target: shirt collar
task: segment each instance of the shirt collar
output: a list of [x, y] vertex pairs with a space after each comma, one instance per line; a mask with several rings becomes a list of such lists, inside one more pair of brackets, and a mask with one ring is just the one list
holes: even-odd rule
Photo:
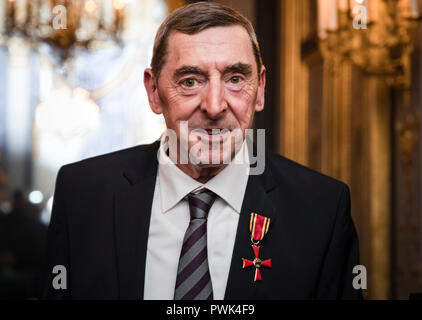
[[236, 212], [240, 213], [244, 195], [246, 188], [249, 175], [249, 160], [247, 144], [244, 141], [240, 149], [231, 162], [220, 172], [214, 177], [204, 184], [197, 181], [186, 174], [173, 163], [164, 150], [166, 149], [159, 147], [159, 168], [158, 172], [159, 176], [161, 197], [162, 207], [162, 211], [165, 213], [173, 207], [187, 195], [191, 192], [206, 188], [212, 191], [229, 204]]

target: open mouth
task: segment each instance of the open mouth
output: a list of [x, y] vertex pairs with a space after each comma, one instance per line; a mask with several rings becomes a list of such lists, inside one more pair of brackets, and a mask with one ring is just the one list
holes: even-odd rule
[[208, 128], [206, 129], [196, 129], [192, 131], [198, 138], [207, 140], [212, 141], [222, 141], [229, 137], [231, 132], [230, 130], [222, 128]]
[[226, 129], [215, 128], [213, 129], [205, 129], [205, 130], [208, 134], [209, 135], [219, 135], [226, 134], [230, 132], [230, 130]]

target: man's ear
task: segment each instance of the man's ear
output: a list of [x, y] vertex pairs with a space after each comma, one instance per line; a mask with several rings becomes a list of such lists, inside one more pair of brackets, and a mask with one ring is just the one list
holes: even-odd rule
[[256, 103], [255, 107], [255, 111], [258, 112], [262, 111], [264, 109], [265, 99], [265, 95], [266, 75], [266, 70], [265, 66], [262, 66], [260, 71], [259, 80], [258, 86]]
[[158, 89], [156, 80], [152, 72], [152, 69], [148, 68], [144, 70], [144, 85], [146, 89], [148, 97], [149, 104], [152, 111], [157, 114], [161, 114], [163, 111], [161, 100], [158, 93]]

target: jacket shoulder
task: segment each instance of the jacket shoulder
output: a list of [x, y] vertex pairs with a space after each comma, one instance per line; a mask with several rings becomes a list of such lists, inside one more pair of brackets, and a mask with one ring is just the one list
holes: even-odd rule
[[349, 188], [344, 182], [305, 166], [283, 156], [275, 154], [267, 154], [267, 161], [270, 167], [271, 174], [274, 175], [279, 184], [284, 184], [295, 190], [301, 190], [313, 192], [317, 194], [320, 192], [327, 193], [333, 192], [338, 194], [339, 190], [349, 192]]
[[151, 161], [151, 157], [156, 157], [156, 151], [158, 150], [159, 142], [153, 142], [155, 143], [140, 145], [112, 152], [88, 158], [75, 162], [64, 165], [61, 167], [61, 171], [80, 171], [78, 170], [100, 171], [104, 172], [103, 169], [109, 169], [115, 171], [119, 169], [131, 166], [135, 163], [137, 163], [141, 166], [145, 161]]

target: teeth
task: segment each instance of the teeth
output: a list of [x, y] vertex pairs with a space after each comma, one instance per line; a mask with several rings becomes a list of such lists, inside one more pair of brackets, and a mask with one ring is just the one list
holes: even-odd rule
[[214, 130], [210, 129], [206, 131], [208, 132], [206, 133], [214, 135], [219, 135], [227, 133], [230, 130], [225, 129], [221, 130], [222, 129], [218, 129], [213, 132], [213, 131]]

